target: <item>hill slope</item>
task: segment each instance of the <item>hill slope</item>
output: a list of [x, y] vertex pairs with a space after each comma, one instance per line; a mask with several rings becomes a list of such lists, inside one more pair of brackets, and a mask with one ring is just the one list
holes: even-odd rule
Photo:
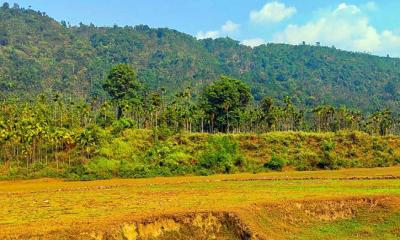
[[112, 65], [121, 62], [131, 63], [138, 72], [138, 77], [152, 88], [165, 87], [170, 94], [189, 86], [198, 91], [207, 83], [224, 74], [239, 78], [249, 83], [256, 100], [265, 95], [281, 98], [290, 94], [297, 105], [312, 106], [316, 104], [327, 103], [335, 105], [344, 105], [365, 110], [374, 110], [383, 106], [398, 110], [400, 97], [398, 93], [400, 86], [400, 59], [385, 58], [364, 54], [341, 51], [333, 48], [304, 45], [296, 46], [280, 44], [270, 44], [254, 48], [244, 46], [229, 38], [212, 40], [197, 40], [192, 36], [169, 29], [152, 29], [144, 25], [133, 27], [100, 27], [81, 25], [77, 27], [69, 27], [52, 19], [43, 13], [25, 9], [1, 7], [0, 12], [0, 92], [4, 94], [15, 93], [35, 93], [46, 90], [54, 90], [85, 97], [89, 95], [102, 95], [101, 82]]

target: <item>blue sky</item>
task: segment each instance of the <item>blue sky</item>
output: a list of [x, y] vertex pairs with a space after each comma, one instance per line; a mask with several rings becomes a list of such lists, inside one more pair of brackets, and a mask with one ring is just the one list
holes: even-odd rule
[[330, 46], [334, 45], [338, 48], [382, 55], [400, 56], [400, 15], [398, 11], [400, 7], [400, 1], [396, 0], [285, 0], [129, 0], [22, 0], [17, 1], [8, 1], [11, 5], [16, 2], [22, 7], [43, 11], [57, 20], [64, 20], [74, 25], [80, 22], [87, 23], [93, 23], [99, 26], [148, 24], [153, 27], [167, 27], [191, 34], [199, 38], [212, 38], [228, 36], [250, 46], [255, 46], [268, 42], [281, 42], [293, 44], [298, 44], [304, 41], [311, 44], [319, 41], [323, 45]]

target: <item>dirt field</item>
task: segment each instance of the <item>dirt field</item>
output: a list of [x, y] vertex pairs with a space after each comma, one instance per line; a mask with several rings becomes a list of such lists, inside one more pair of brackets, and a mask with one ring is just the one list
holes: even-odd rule
[[0, 182], [0, 239], [213, 239], [380, 239], [400, 239], [400, 166], [390, 168], [358, 169], [331, 171], [222, 175], [206, 177], [181, 177], [125, 180], [121, 179], [87, 182], [69, 182], [51, 179]]

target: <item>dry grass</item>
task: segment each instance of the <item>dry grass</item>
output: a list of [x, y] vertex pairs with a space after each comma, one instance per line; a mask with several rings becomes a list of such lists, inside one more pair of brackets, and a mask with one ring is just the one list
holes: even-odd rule
[[0, 182], [0, 239], [15, 236], [37, 236], [69, 230], [77, 231], [100, 230], [120, 225], [125, 222], [139, 220], [167, 214], [176, 215], [197, 212], [234, 212], [252, 226], [255, 206], [260, 206], [297, 201], [313, 201], [331, 199], [344, 199], [358, 197], [364, 197], [385, 196], [396, 197], [400, 196], [400, 166], [389, 168], [363, 169], [351, 169], [335, 171], [300, 172], [288, 172], [252, 174], [221, 175], [206, 177], [180, 177], [145, 179], [129, 180], [120, 179], [86, 182], [68, 182], [60, 180], [48, 179], [21, 181], [8, 181]]

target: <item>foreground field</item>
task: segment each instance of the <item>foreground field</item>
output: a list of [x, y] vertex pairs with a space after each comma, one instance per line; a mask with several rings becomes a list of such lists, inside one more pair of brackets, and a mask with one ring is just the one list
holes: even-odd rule
[[391, 168], [353, 169], [334, 171], [268, 173], [254, 174], [221, 175], [206, 177], [180, 177], [126, 180], [121, 179], [87, 182], [69, 182], [51, 179], [0, 182], [0, 239], [211, 239], [338, 239], [398, 239], [400, 235], [400, 167]]

